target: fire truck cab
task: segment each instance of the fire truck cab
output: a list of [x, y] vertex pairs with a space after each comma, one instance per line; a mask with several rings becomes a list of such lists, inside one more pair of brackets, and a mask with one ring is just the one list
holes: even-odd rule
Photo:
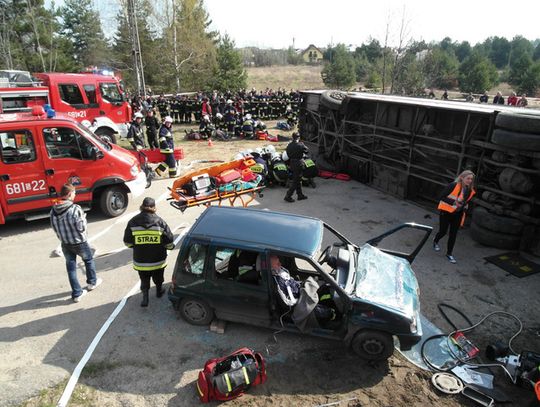
[[136, 157], [130, 152], [95, 135], [82, 125], [63, 115], [48, 117], [41, 106], [35, 106], [31, 112], [0, 114], [0, 224], [4, 224], [8, 219], [22, 217], [31, 220], [48, 216], [50, 208], [58, 198], [58, 194], [63, 184], [69, 182], [76, 186], [77, 193], [75, 199], [85, 210], [97, 205], [105, 215], [112, 217], [118, 216], [125, 212], [128, 204], [128, 192], [134, 197], [141, 196], [146, 186], [146, 177]]
[[37, 73], [33, 75], [23, 71], [0, 71], [0, 113], [30, 111], [33, 106], [49, 104], [56, 112], [65, 114], [69, 117], [79, 122], [86, 120], [91, 123], [91, 129], [98, 135], [115, 144], [117, 136], [126, 137], [132, 112], [130, 105], [126, 99], [121, 83], [118, 78], [108, 73], [104, 74], [86, 73]]

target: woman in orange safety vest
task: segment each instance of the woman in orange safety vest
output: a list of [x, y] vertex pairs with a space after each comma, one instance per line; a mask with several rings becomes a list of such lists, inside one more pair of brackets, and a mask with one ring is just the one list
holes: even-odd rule
[[468, 208], [468, 204], [476, 192], [473, 185], [474, 179], [474, 173], [469, 170], [465, 170], [457, 177], [455, 181], [449, 184], [444, 190], [439, 203], [438, 208], [440, 212], [440, 221], [439, 230], [434, 239], [433, 244], [434, 251], [440, 251], [441, 249], [438, 243], [447, 233], [449, 228], [449, 233], [446, 256], [450, 263], [455, 264], [456, 260], [453, 255], [453, 250], [459, 228], [464, 223], [465, 213]]

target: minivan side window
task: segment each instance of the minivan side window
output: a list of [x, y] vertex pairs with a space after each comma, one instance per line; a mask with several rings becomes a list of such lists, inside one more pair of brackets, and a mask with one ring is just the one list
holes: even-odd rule
[[77, 84], [59, 84], [58, 87], [60, 95], [61, 100], [71, 105], [79, 105], [84, 104], [83, 97]]
[[118, 103], [123, 101], [122, 95], [120, 93], [116, 84], [116, 83], [101, 82], [99, 85], [100, 91], [103, 99], [111, 103]]
[[22, 129], [20, 130], [12, 130], [5, 132], [0, 132], [1, 153], [2, 161], [6, 164], [18, 163], [34, 161], [36, 158], [35, 146], [33, 141], [32, 134], [29, 130]]
[[224, 279], [248, 284], [259, 285], [261, 282], [260, 264], [258, 264], [258, 259], [260, 255], [258, 252], [224, 247], [217, 247], [215, 252], [214, 267], [215, 276], [219, 279]]
[[184, 273], [197, 275], [201, 275], [203, 274], [207, 251], [207, 246], [199, 243], [195, 243], [190, 246], [187, 255], [183, 262], [183, 266], [182, 269]]
[[92, 150], [93, 144], [83, 136], [75, 130], [71, 128], [56, 127], [42, 129], [48, 155], [51, 159], [65, 158], [69, 158], [81, 160], [88, 160], [92, 159]]

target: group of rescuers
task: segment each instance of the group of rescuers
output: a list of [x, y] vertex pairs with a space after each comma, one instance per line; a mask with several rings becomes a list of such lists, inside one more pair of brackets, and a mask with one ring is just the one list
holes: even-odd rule
[[[173, 119], [169, 116], [165, 116], [158, 132], [157, 130], [159, 123], [154, 113], [150, 108], [145, 119], [145, 125], [147, 129], [147, 135], [150, 148], [159, 148], [164, 157], [164, 161], [155, 168], [155, 172], [160, 176], [164, 176], [175, 177], [177, 174], [177, 169], [176, 160], [174, 154], [174, 142], [172, 128]], [[290, 187], [287, 192], [284, 200], [288, 202], [294, 202], [293, 194], [296, 192], [298, 201], [307, 199], [307, 197], [302, 191], [302, 172], [304, 168], [304, 157], [308, 152], [308, 148], [300, 141], [300, 137], [298, 133], [293, 133], [292, 142], [287, 146], [286, 151], [290, 161], [290, 169], [292, 174]], [[142, 124], [144, 115], [138, 111], [135, 115], [128, 132], [127, 138], [132, 147], [135, 151], [140, 151], [146, 148]], [[202, 126], [206, 120], [209, 106], [205, 106], [203, 102], [203, 121]]]

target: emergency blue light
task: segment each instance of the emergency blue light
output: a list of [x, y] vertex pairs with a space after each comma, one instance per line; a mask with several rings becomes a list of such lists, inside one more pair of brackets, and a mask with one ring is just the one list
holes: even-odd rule
[[50, 108], [47, 111], [46, 109], [47, 117], [48, 118], [54, 118], [56, 114], [55, 110]]

